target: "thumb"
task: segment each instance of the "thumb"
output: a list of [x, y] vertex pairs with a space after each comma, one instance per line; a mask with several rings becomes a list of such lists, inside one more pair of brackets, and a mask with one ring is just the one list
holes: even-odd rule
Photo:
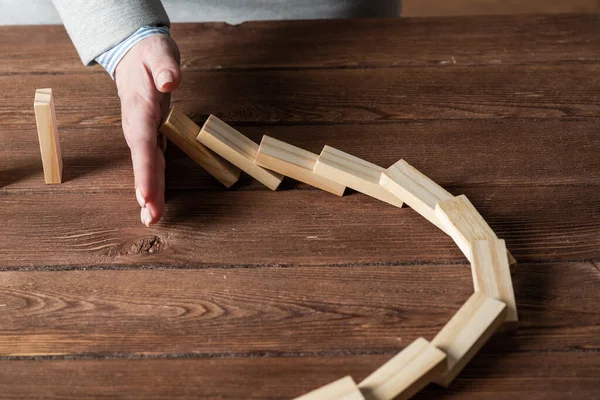
[[180, 85], [181, 79], [181, 71], [179, 65], [179, 51], [177, 46], [172, 39], [166, 36], [161, 36], [160, 38], [146, 55], [146, 63], [152, 75], [157, 90], [163, 93], [169, 93], [175, 90]]

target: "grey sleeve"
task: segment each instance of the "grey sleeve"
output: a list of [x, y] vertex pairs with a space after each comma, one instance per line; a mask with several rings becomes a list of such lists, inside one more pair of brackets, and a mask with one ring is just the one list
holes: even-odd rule
[[142, 26], [151, 25], [162, 25], [169, 26], [170, 22], [166, 12], [160, 0], [52, 0], [64, 24], [67, 31], [77, 50], [82, 61], [86, 65], [93, 64], [96, 57], [102, 54], [127, 38]]

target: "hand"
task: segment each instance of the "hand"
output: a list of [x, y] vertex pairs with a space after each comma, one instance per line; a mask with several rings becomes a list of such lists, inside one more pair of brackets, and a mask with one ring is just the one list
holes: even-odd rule
[[164, 173], [165, 167], [165, 159], [158, 142], [158, 130], [162, 117], [162, 110], [168, 110], [170, 97], [169, 93], [173, 91], [180, 85], [181, 73], [179, 66], [180, 57], [178, 47], [172, 39], [165, 35], [153, 35], [138, 42], [122, 59], [115, 70], [115, 78], [121, 103], [122, 123], [124, 135], [131, 152], [135, 181], [136, 198], [141, 208], [140, 218], [147, 227], [159, 221], [163, 214], [165, 181]]

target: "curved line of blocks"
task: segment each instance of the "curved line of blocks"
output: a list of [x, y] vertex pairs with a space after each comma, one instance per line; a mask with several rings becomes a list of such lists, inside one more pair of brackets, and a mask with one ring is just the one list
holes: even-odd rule
[[473, 276], [474, 292], [431, 342], [420, 337], [357, 385], [352, 378], [348, 376], [300, 397], [295, 400], [375, 400], [408, 399], [431, 382], [447, 387], [479, 350], [497, 330], [516, 330], [518, 320], [509, 264], [517, 263], [506, 248], [504, 240], [500, 240], [464, 194], [455, 197], [403, 160], [386, 169], [326, 145], [320, 156], [265, 135], [259, 145], [211, 114], [202, 128], [173, 107], [160, 131], [228, 188], [238, 180], [241, 169], [274, 191], [284, 175], [341, 196], [348, 187], [398, 207], [405, 203], [452, 238], [470, 262]]

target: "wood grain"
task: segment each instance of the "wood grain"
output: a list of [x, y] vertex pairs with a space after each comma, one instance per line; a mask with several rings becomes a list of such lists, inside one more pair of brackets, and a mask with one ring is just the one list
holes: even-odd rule
[[[397, 20], [249, 22], [235, 26], [219, 23], [193, 24], [173, 24], [172, 33], [181, 50], [184, 75], [187, 71], [205, 69], [322, 68], [360, 68], [429, 66], [451, 67], [457, 64], [466, 65], [544, 64], [578, 62], [599, 62], [597, 39], [599, 16], [594, 14], [566, 14], [562, 15], [520, 15], [467, 18], [402, 18]], [[0, 74], [105, 74], [100, 67], [87, 68], [82, 65], [63, 27], [59, 26], [29, 27], [0, 27], [0, 53], [11, 62], [0, 63]], [[46, 57], [49, 48], [53, 49], [52, 57]], [[439, 10], [440, 4], [430, 9]]]
[[[245, 126], [238, 128], [258, 143], [264, 133], [318, 154], [326, 144], [381, 165], [391, 165], [402, 158], [444, 187], [467, 186], [517, 186], [600, 185], [600, 159], [596, 156], [600, 151], [600, 120], [540, 120], [510, 119], [506, 120], [480, 120], [414, 121], [358, 125], [353, 124], [292, 126]], [[130, 191], [133, 197], [133, 176], [129, 152], [118, 123], [118, 115], [113, 118], [98, 116], [95, 123], [90, 110], [84, 112], [88, 116], [66, 128], [61, 125], [62, 150], [64, 161], [64, 183], [58, 187], [44, 187], [33, 112], [28, 107], [17, 125], [0, 125], [0, 139], [3, 144], [0, 154], [0, 193], [43, 191], [94, 192], [121, 189]], [[171, 144], [167, 151], [167, 188], [172, 189], [222, 191], [220, 184], [175, 146]], [[263, 185], [243, 175], [232, 190], [262, 190]], [[76, 101], [59, 95], [55, 101]], [[294, 188], [310, 188], [303, 184], [295, 184]], [[117, 98], [111, 100], [118, 112]]]
[[[0, 303], [0, 356], [72, 355], [165, 355], [192, 354], [208, 356], [312, 353], [343, 354], [359, 352], [385, 352], [391, 356], [418, 337], [433, 338], [472, 293], [471, 271], [463, 266], [436, 265], [416, 266], [221, 268], [194, 270], [133, 270], [1, 272]], [[598, 310], [600, 274], [591, 263], [563, 263], [559, 264], [520, 264], [513, 279], [520, 316], [520, 330], [516, 335], [502, 338], [486, 347], [502, 356], [506, 353], [530, 351], [598, 351], [600, 347], [600, 314]]]
[[[269, 192], [263, 191], [231, 192], [168, 192], [165, 215], [161, 223], [148, 229], [138, 223], [138, 206], [134, 195], [127, 193], [67, 193], [0, 196], [0, 218], [3, 222], [3, 239], [0, 243], [1, 268], [40, 266], [165, 265], [306, 264], [405, 263], [465, 262], [463, 255], [450, 238], [409, 208], [398, 209], [358, 193], [339, 198], [318, 190]], [[520, 262], [554, 260], [597, 260], [600, 256], [599, 200], [597, 186], [583, 187], [528, 187], [468, 188], [457, 190], [467, 195], [500, 238], [505, 239], [511, 252]], [[53, 217], [58, 214], [62, 216], [59, 221]]]
[[[43, 398], [49, 400], [110, 398], [115, 399], [226, 399], [290, 399], [339, 378], [344, 373], [362, 379], [390, 356], [372, 355], [356, 356], [331, 356], [326, 358], [317, 356], [250, 358], [105, 360], [44, 360], [0, 361], [0, 398], [21, 399]], [[484, 400], [528, 396], [532, 393], [548, 400], [579, 399], [593, 399], [598, 393], [597, 377], [600, 373], [600, 358], [595, 353], [577, 353], [559, 352], [491, 354], [484, 348], [447, 391], [430, 385], [413, 399], [467, 399]]]
[[[471, 273], [454, 244], [410, 208], [398, 210], [356, 193], [340, 199], [302, 185], [283, 182], [281, 192], [271, 193], [246, 176], [228, 192], [173, 145], [167, 153], [167, 207], [165, 221], [149, 230], [138, 224], [129, 153], [121, 133], [120, 105], [113, 82], [99, 67], [83, 68], [62, 27], [0, 27], [0, 222], [0, 372], [0, 398], [293, 398], [348, 374], [360, 381], [417, 337], [433, 338], [471, 293]], [[536, 395], [545, 399], [592, 399], [599, 393], [599, 276], [600, 96], [595, 84], [599, 70], [598, 15], [480, 17], [476, 18], [262, 22], [232, 26], [224, 24], [178, 24], [172, 29], [183, 53], [184, 82], [173, 102], [200, 123], [213, 112], [257, 142], [264, 133], [316, 153], [326, 144], [386, 167], [403, 158], [453, 194], [466, 194], [523, 265], [517, 265], [513, 281], [521, 325], [515, 336], [494, 336], [447, 391], [429, 387], [416, 398], [515, 399]], [[44, 187], [31, 96], [37, 87], [54, 87], [66, 182], [58, 187]]]
[[525, 2], [517, 0], [449, 0], [442, 2], [430, 0], [404, 0], [402, 4], [402, 16], [442, 16], [465, 15], [510, 14], [533, 13], [562, 13], [585, 12], [593, 13], [600, 11], [600, 2], [596, 0], [530, 0]]
[[[600, 117], [600, 95], [589, 82], [589, 77], [600, 73], [600, 64], [573, 64], [554, 66], [459, 66], [443, 69], [432, 67], [402, 69], [390, 68], [368, 69], [221, 71], [190, 71], [174, 96], [174, 104], [186, 112], [200, 116], [217, 115], [229, 124], [243, 123], [258, 124], [357, 123], [425, 119], [546, 118]], [[56, 87], [56, 101], [57, 113], [61, 115], [60, 126], [69, 126], [83, 120], [90, 122], [111, 118], [118, 122], [120, 113], [115, 88], [108, 77], [93, 78], [89, 75], [74, 75], [31, 76], [25, 80], [19, 76], [0, 76], [0, 87], [9, 88], [0, 100], [0, 116], [6, 125], [23, 124], [24, 104], [30, 109], [30, 97], [24, 98], [24, 93], [32, 93], [36, 87]], [[93, 93], [94, 109], [86, 101], [82, 101], [82, 93]], [[66, 108], [59, 109], [59, 96]]]

